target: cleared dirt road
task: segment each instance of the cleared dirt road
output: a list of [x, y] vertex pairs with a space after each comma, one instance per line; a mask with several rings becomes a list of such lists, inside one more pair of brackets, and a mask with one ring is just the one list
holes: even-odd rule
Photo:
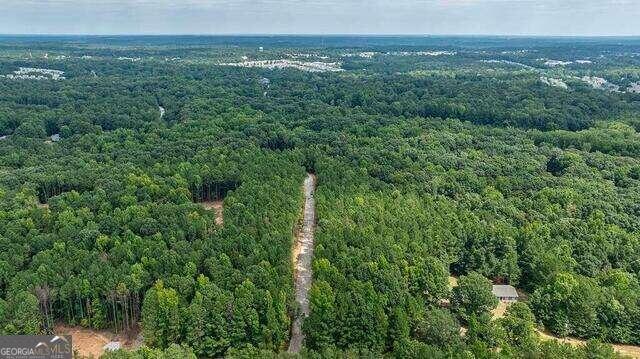
[[302, 324], [304, 320], [309, 314], [309, 307], [308, 292], [311, 284], [312, 276], [312, 263], [314, 244], [315, 216], [315, 202], [314, 195], [316, 179], [314, 174], [309, 174], [304, 182], [304, 195], [305, 197], [302, 228], [297, 234], [292, 255], [294, 263], [294, 276], [295, 298], [300, 310], [297, 314], [293, 321], [291, 339], [289, 347], [289, 352], [297, 354], [300, 350], [304, 341], [304, 334], [302, 331]]

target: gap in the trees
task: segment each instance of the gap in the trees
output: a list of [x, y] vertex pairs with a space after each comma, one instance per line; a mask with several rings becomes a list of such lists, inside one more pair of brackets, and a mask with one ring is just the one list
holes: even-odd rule
[[46, 183], [44, 184], [40, 184], [37, 189], [38, 207], [48, 207], [48, 202], [50, 198], [61, 195], [61, 194], [74, 191], [81, 193], [91, 189], [82, 186], [74, 184], [54, 183]]
[[97, 358], [103, 355], [107, 351], [106, 349], [109, 344], [117, 343], [122, 348], [126, 350], [134, 350], [140, 348], [143, 344], [143, 339], [140, 326], [136, 323], [131, 328], [118, 333], [114, 333], [113, 328], [105, 329], [96, 329], [79, 326], [75, 326], [58, 323], [53, 329], [54, 335], [71, 335], [73, 338], [73, 345], [75, 349], [81, 357], [90, 357]]
[[223, 203], [224, 199], [230, 191], [234, 190], [242, 184], [238, 181], [234, 180], [226, 180], [224, 181], [218, 181], [206, 182], [199, 186], [192, 188], [192, 198], [195, 203], [200, 203], [205, 209], [214, 211], [215, 215], [215, 224], [221, 226], [224, 224], [223, 209]]
[[289, 139], [282, 135], [276, 135], [261, 141], [260, 146], [263, 148], [276, 151], [282, 151], [296, 149], [296, 144]]
[[304, 164], [305, 169], [306, 173], [314, 175], [316, 175], [316, 163], [315, 158], [306, 158]]

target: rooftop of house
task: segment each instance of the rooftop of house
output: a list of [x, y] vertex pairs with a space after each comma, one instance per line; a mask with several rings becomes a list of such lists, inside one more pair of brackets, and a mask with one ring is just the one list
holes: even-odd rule
[[510, 297], [517, 298], [518, 294], [513, 286], [509, 285], [493, 285], [492, 289], [492, 293], [497, 297]]

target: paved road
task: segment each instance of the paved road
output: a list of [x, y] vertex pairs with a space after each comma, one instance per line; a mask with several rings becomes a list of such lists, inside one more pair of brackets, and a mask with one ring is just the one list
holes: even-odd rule
[[298, 353], [302, 346], [304, 339], [304, 334], [302, 331], [302, 325], [303, 321], [309, 314], [309, 307], [308, 292], [311, 284], [312, 276], [312, 270], [311, 266], [312, 262], [314, 245], [315, 213], [315, 201], [314, 197], [315, 185], [315, 175], [309, 173], [304, 182], [304, 194], [305, 198], [302, 229], [297, 235], [296, 242], [294, 248], [293, 257], [295, 261], [294, 277], [295, 297], [297, 303], [299, 304], [300, 312], [294, 319], [292, 327], [292, 333], [289, 348], [289, 352], [294, 353]]

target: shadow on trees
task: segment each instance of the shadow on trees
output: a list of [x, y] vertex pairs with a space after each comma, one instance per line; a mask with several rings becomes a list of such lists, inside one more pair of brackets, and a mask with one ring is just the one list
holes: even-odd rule
[[42, 182], [38, 185], [37, 190], [38, 201], [43, 204], [46, 204], [50, 198], [60, 195], [67, 192], [75, 191], [81, 193], [93, 190], [93, 188], [90, 186], [78, 183], [68, 183], [57, 181], [50, 182]]
[[237, 189], [241, 184], [241, 182], [237, 180], [224, 180], [222, 181], [213, 181], [205, 182], [199, 185], [191, 187], [192, 200], [197, 203], [213, 201], [222, 200], [227, 196], [228, 192]]

